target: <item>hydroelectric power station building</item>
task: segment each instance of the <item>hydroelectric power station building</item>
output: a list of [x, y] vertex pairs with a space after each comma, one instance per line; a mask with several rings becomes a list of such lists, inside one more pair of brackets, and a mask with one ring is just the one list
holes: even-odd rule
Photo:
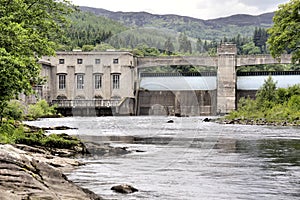
[[[39, 97], [57, 105], [59, 112], [67, 116], [74, 116], [131, 115], [178, 115], [191, 116], [225, 114], [235, 109], [239, 98], [243, 96], [252, 96], [263, 83], [265, 79], [271, 74], [280, 87], [286, 87], [290, 85], [300, 83], [300, 72], [258, 73], [238, 74], [237, 69], [241, 66], [283, 63], [291, 63], [291, 55], [283, 55], [280, 60], [273, 58], [269, 55], [256, 55], [238, 56], [235, 44], [223, 44], [218, 49], [217, 56], [192, 56], [136, 57], [129, 52], [120, 51], [88, 52], [77, 51], [67, 52], [57, 52], [55, 57], [44, 57], [39, 61], [42, 65], [41, 75], [46, 78], [46, 83], [35, 88]], [[209, 72], [180, 73], [144, 73], [140, 70], [158, 66], [205, 66]]]

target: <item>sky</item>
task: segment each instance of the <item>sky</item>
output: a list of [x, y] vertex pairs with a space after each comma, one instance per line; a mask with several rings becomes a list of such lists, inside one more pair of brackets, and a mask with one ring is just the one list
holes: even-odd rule
[[101, 8], [112, 11], [135, 12], [145, 11], [154, 14], [175, 14], [179, 15], [188, 16], [201, 19], [211, 19], [228, 16], [236, 14], [245, 14], [258, 15], [263, 13], [275, 11], [278, 7], [279, 4], [285, 3], [290, 0], [71, 0], [75, 5], [93, 7], [97, 8]]

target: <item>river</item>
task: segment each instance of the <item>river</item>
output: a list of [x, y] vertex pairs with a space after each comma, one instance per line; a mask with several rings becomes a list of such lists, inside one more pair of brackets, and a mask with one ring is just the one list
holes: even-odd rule
[[[90, 189], [106, 199], [142, 199], [161, 200], [238, 199], [300, 199], [300, 128], [292, 127], [281, 127], [234, 125], [225, 125], [208, 122], [203, 122], [203, 117], [189, 117], [185, 118], [165, 117], [149, 117], [81, 117], [54, 119], [44, 119], [29, 123], [33, 125], [46, 127], [63, 125], [78, 128], [78, 130], [71, 130], [67, 133], [76, 135], [86, 141], [92, 141], [98, 143], [108, 143], [113, 146], [126, 147], [135, 152], [126, 155], [112, 156], [97, 156], [81, 158], [86, 164], [66, 176], [80, 186]], [[127, 195], [115, 193], [109, 189], [115, 185], [126, 183], [139, 189], [139, 192]], [[166, 123], [171, 119], [175, 123]]]

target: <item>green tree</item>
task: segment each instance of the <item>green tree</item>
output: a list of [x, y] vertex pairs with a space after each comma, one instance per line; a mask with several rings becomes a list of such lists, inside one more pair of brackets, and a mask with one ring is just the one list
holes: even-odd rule
[[283, 53], [288, 52], [292, 52], [293, 56], [293, 61], [295, 62], [300, 61], [300, 4], [300, 0], [292, 0], [285, 4], [280, 5], [278, 10], [276, 11], [273, 19], [274, 23], [273, 27], [272, 27], [267, 31], [270, 35], [268, 42], [270, 46], [270, 53], [275, 57], [279, 57]]
[[179, 36], [178, 40], [179, 44], [179, 51], [184, 52], [184, 53], [189, 52], [190, 54], [192, 53], [192, 49], [191, 42], [186, 35], [186, 34], [181, 33]]
[[261, 109], [270, 108], [275, 101], [276, 99], [276, 81], [275, 83], [271, 76], [269, 76], [265, 81], [261, 88], [258, 90], [256, 96], [257, 104], [261, 106]]
[[255, 46], [254, 42], [250, 42], [245, 44], [242, 46], [241, 45], [242, 53], [247, 55], [252, 54], [259, 54], [260, 52], [260, 48], [256, 46]]
[[112, 49], [116, 49], [114, 47], [107, 43], [100, 43], [102, 44], [97, 44], [95, 48], [93, 48], [97, 51], [104, 51]]
[[261, 28], [255, 28], [253, 39], [253, 41], [255, 45], [256, 46], [260, 48], [260, 53], [266, 53], [266, 44], [268, 36], [267, 31], [265, 29]]
[[159, 50], [153, 47], [149, 47], [148, 45], [144, 44], [140, 44], [133, 50], [133, 54], [136, 56], [144, 57], [145, 56], [158, 56], [160, 54]]
[[2, 118], [4, 109], [8, 101], [14, 98], [20, 93], [28, 93], [32, 91], [32, 85], [38, 81], [40, 66], [37, 61], [42, 55], [54, 55], [57, 43], [62, 40], [64, 34], [62, 33], [63, 27], [67, 25], [65, 15], [71, 12], [72, 8], [69, 2], [64, 0], [59, 1], [53, 0], [25, 0], [0, 0], [0, 28], [1, 32], [0, 37], [0, 118]]
[[171, 55], [175, 50], [175, 49], [170, 37], [169, 37], [164, 44], [164, 51], [169, 55]]
[[199, 53], [203, 53], [204, 51], [204, 46], [203, 41], [199, 38], [198, 37], [196, 45], [196, 49]]
[[93, 51], [95, 47], [92, 45], [83, 45], [82, 47], [82, 51], [89, 52], [89, 51]]

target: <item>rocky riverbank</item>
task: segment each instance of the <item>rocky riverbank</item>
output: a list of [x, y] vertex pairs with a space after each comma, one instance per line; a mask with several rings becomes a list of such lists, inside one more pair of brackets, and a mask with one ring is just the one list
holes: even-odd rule
[[[74, 199], [79, 200], [96, 200], [103, 199], [90, 191], [79, 187], [67, 179], [63, 172], [74, 169], [74, 167], [83, 165], [75, 159], [64, 157], [56, 156], [55, 153], [42, 148], [33, 147], [25, 145], [10, 145], [6, 144], [4, 145], [0, 145], [0, 188], [1, 200], [41, 199], [66, 200]], [[64, 152], [65, 155], [69, 153]]]
[[300, 121], [298, 120], [293, 122], [289, 122], [284, 120], [272, 121], [268, 121], [265, 119], [244, 119], [240, 118], [230, 119], [220, 118], [212, 121], [223, 124], [232, 124], [249, 125], [257, 125], [274, 126], [300, 126]]

